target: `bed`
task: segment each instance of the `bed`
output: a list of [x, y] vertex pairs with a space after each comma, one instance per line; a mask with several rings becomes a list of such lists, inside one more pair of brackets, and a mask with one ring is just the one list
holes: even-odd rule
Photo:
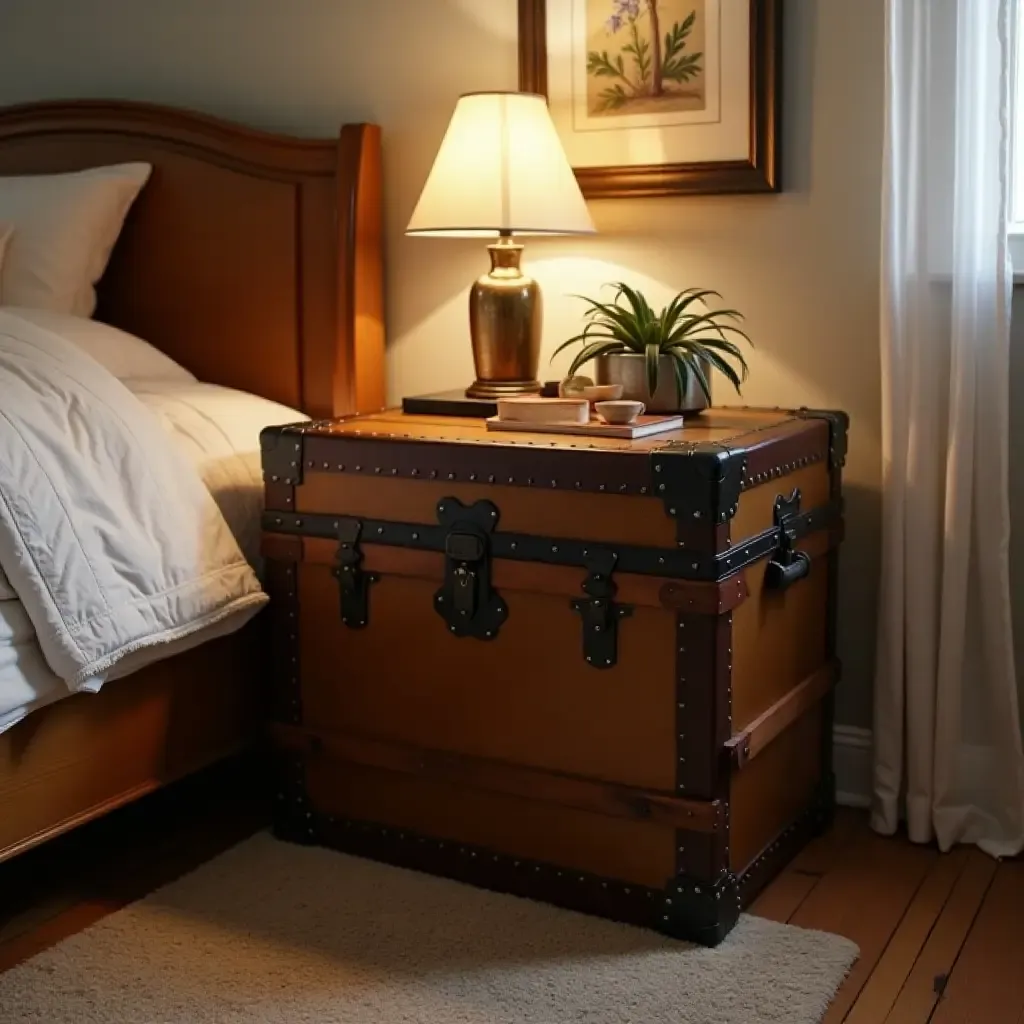
[[[142, 104], [89, 101], [33, 104], [0, 109], [0, 176], [54, 174], [139, 160], [153, 170], [132, 206], [96, 292], [94, 319], [145, 339], [202, 382], [260, 397], [315, 418], [370, 412], [384, 405], [384, 340], [382, 284], [380, 136], [376, 125], [344, 125], [337, 140], [304, 140], [256, 132], [197, 114]], [[74, 694], [39, 708], [0, 734], [0, 861], [242, 749], [257, 739], [261, 725], [265, 631], [261, 613], [241, 629], [106, 683], [98, 693]], [[147, 403], [165, 404], [176, 397], [149, 393]]]

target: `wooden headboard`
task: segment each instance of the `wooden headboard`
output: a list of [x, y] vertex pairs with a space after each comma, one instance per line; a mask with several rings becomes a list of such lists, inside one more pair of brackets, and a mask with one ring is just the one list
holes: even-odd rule
[[380, 130], [376, 125], [344, 125], [337, 140], [307, 140], [263, 133], [190, 112], [129, 102], [74, 101], [37, 103], [0, 109], [0, 175], [59, 172], [128, 161], [152, 163], [153, 173], [133, 207], [98, 291], [97, 317], [144, 338], [190, 369], [200, 379], [253, 392], [321, 417], [377, 410], [385, 403]]

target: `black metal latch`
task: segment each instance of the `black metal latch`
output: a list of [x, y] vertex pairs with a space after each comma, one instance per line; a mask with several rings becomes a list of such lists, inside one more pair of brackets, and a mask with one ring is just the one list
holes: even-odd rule
[[774, 517], [779, 533], [777, 550], [767, 564], [765, 582], [768, 587], [780, 590], [784, 590], [810, 573], [811, 559], [806, 552], [795, 550], [794, 546], [800, 534], [797, 524], [800, 519], [801, 492], [796, 488], [788, 498], [779, 495], [775, 501]]
[[337, 533], [339, 544], [335, 566], [331, 572], [339, 582], [340, 603], [342, 623], [351, 628], [362, 628], [368, 624], [369, 587], [378, 581], [378, 575], [364, 571], [361, 567], [363, 556], [357, 545], [363, 524], [357, 519], [347, 517], [338, 520]]
[[459, 637], [470, 636], [486, 640], [494, 639], [508, 614], [507, 605], [491, 585], [490, 535], [497, 525], [499, 514], [495, 505], [488, 501], [479, 501], [468, 507], [454, 497], [441, 499], [437, 506], [438, 521], [449, 530], [445, 540], [445, 569], [443, 586], [434, 595], [435, 610], [447, 621], [451, 633]]
[[598, 551], [586, 556], [585, 565], [589, 574], [581, 586], [588, 597], [572, 599], [572, 606], [580, 615], [583, 621], [583, 651], [586, 662], [596, 668], [603, 669], [612, 667], [617, 662], [617, 630], [618, 620], [632, 614], [633, 606], [614, 602], [617, 587], [611, 577], [618, 559], [616, 553], [609, 551]]

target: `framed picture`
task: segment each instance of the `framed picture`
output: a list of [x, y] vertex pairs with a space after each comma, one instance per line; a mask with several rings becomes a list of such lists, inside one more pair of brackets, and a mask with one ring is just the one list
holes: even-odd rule
[[544, 94], [584, 195], [590, 198], [778, 191], [782, 0], [519, 0], [520, 89]]

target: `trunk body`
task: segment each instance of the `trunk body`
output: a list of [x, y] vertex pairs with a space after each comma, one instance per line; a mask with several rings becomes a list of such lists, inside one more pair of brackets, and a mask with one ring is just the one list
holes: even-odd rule
[[263, 544], [277, 640], [273, 736], [281, 765], [277, 833], [626, 921], [714, 945], [732, 928], [740, 910], [830, 814], [834, 607], [845, 418], [841, 414], [713, 409], [674, 434], [637, 441], [488, 433], [482, 421], [388, 414], [270, 429], [263, 437], [267, 501]]

